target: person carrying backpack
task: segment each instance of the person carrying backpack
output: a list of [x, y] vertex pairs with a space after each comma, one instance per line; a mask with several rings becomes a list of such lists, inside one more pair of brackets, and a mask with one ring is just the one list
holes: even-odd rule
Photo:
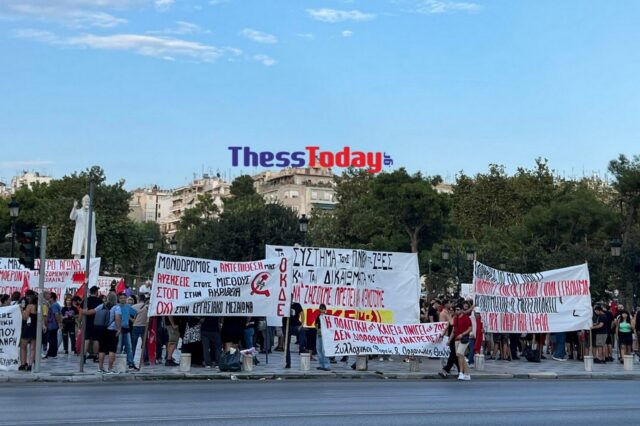
[[[100, 331], [101, 337], [99, 343], [99, 372], [114, 374], [113, 367], [115, 360], [115, 355], [119, 336], [121, 332], [121, 321], [122, 315], [120, 307], [117, 303], [117, 298], [115, 293], [111, 292], [107, 297], [106, 302], [102, 305], [96, 308], [96, 312], [94, 322], [94, 328]], [[105, 354], [108, 354], [108, 370], [106, 371], [103, 369]]]

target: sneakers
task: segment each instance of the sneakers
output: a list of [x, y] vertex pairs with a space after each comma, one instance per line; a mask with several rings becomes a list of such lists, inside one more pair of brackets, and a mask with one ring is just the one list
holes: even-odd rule
[[464, 380], [465, 375], [463, 373], [459, 373], [458, 378], [458, 380]]
[[470, 375], [464, 375], [463, 373], [461, 380], [459, 377], [459, 380], [466, 381], [470, 381], [471, 379]]
[[567, 360], [564, 358], [560, 358], [553, 356], [552, 359], [556, 361], [559, 361], [563, 362]]
[[112, 370], [109, 370], [105, 373], [108, 375], [112, 375], [119, 374], [116, 371]]
[[27, 366], [28, 365], [24, 364], [20, 366], [19, 366], [18, 370], [21, 371], [25, 371]]
[[442, 370], [438, 372], [438, 375], [442, 378], [447, 378], [448, 374], [446, 371]]
[[170, 359], [165, 362], [165, 366], [173, 367], [178, 366], [180, 365], [171, 359]]

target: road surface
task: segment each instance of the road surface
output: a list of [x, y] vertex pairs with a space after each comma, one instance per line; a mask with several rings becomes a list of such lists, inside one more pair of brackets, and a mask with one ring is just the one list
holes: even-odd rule
[[451, 425], [500, 425], [617, 424], [639, 424], [637, 394], [640, 384], [636, 381], [603, 381], [589, 380], [571, 381], [545, 380], [476, 381], [466, 382], [425, 380], [421, 381], [362, 380], [346, 381], [299, 380], [295, 381], [221, 381], [193, 382], [181, 381], [141, 383], [58, 384], [19, 384], [3, 383], [0, 387], [1, 416], [0, 425], [79, 424], [149, 424], [282, 425], [423, 425], [428, 424]]

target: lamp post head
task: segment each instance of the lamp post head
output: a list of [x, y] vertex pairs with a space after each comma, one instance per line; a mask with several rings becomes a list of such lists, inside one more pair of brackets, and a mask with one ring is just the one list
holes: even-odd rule
[[470, 262], [475, 260], [476, 254], [475, 250], [471, 248], [468, 248], [466, 251], [466, 260]]
[[621, 248], [622, 244], [621, 240], [617, 239], [613, 239], [610, 244], [611, 248], [611, 256], [614, 257], [620, 257], [621, 253]]
[[176, 253], [177, 252], [177, 248], [178, 244], [177, 241], [174, 236], [170, 241], [170, 249], [172, 253]]
[[309, 220], [306, 216], [306, 214], [302, 214], [299, 220], [299, 229], [301, 233], [306, 233], [308, 229], [308, 226]]
[[450, 253], [450, 249], [449, 246], [446, 245], [442, 247], [441, 252], [442, 260], [446, 261], [449, 260]]
[[19, 214], [20, 206], [14, 196], [8, 204], [10, 216], [13, 219], [17, 218]]

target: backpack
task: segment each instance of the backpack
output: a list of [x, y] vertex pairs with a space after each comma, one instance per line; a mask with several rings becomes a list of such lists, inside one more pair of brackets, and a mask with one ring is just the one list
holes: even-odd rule
[[537, 350], [533, 350], [531, 347], [527, 345], [523, 350], [522, 352], [522, 356], [529, 362], [540, 362], [539, 352]]
[[96, 310], [94, 322], [94, 327], [101, 328], [107, 328], [110, 324], [110, 310], [103, 304], [102, 307]]

